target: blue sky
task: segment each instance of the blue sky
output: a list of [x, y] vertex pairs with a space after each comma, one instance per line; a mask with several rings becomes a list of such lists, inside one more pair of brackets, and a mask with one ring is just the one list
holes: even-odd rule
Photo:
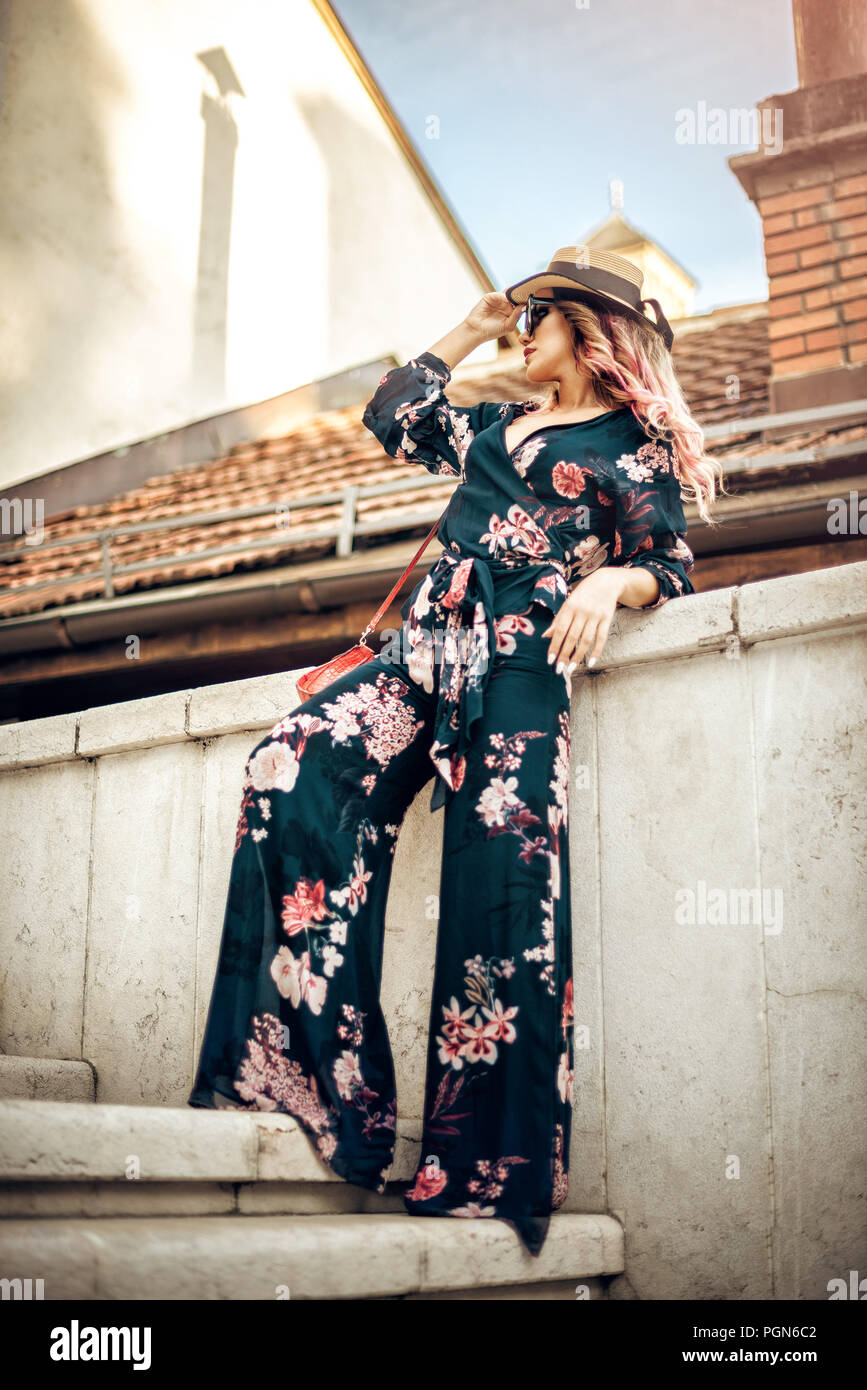
[[[726, 162], [755, 145], [679, 143], [675, 138], [678, 110], [752, 108], [757, 101], [798, 87], [790, 0], [661, 0], [656, 5], [629, 0], [461, 0], [334, 0], [333, 5], [499, 288], [544, 267], [558, 246], [576, 243], [609, 213], [609, 180], [623, 180], [624, 216], [653, 238], [697, 279], [695, 313], [723, 304], [765, 299], [767, 292], [759, 214]], [[433, 116], [438, 120], [439, 138], [429, 138]]]

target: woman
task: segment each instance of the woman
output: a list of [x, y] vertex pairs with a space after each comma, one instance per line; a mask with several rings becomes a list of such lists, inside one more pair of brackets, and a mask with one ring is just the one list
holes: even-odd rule
[[[570, 683], [578, 662], [599, 659], [617, 605], [648, 609], [693, 591], [680, 492], [689, 488], [706, 516], [715, 477], [678, 388], [667, 352], [672, 333], [656, 304], [657, 323], [643, 313], [640, 271], [620, 256], [567, 247], [542, 273], [482, 299], [466, 319], [426, 352], [384, 375], [362, 418], [387, 452], [458, 482], [438, 534], [444, 553], [405, 600], [399, 646], [350, 671], [286, 717], [253, 749], [247, 762], [218, 970], [191, 1104], [282, 1111], [297, 1117], [326, 1165], [347, 1180], [382, 1193], [393, 1156], [396, 1102], [392, 1053], [379, 1001], [385, 906], [398, 830], [411, 800], [434, 773], [431, 809], [446, 807], [421, 1154], [404, 1206], [415, 1215], [506, 1218], [535, 1255], [567, 1190], [573, 1076], [571, 932], [567, 835]], [[522, 341], [529, 382], [552, 384], [537, 400], [455, 407], [444, 394], [452, 368], [476, 346], [514, 330], [527, 305]]]

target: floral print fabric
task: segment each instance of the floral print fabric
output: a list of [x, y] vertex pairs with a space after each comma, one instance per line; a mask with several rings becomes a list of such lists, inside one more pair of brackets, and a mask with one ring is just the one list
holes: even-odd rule
[[449, 369], [429, 352], [384, 376], [363, 417], [389, 453], [459, 480], [439, 533], [446, 549], [403, 604], [400, 641], [300, 705], [263, 736], [246, 761], [218, 964], [190, 1105], [284, 1112], [298, 1119], [322, 1162], [346, 1180], [383, 1193], [394, 1159], [397, 1107], [393, 1059], [380, 998], [385, 909], [398, 833], [410, 802], [433, 776], [432, 810], [444, 806], [442, 858], [420, 1155], [403, 1203], [413, 1215], [509, 1220], [533, 1255], [542, 1250], [552, 1213], [567, 1197], [573, 1086], [573, 988], [568, 846], [569, 679], [548, 665], [544, 632], [576, 579], [603, 564], [647, 564], [660, 577], [660, 602], [692, 590], [679, 489], [669, 450], [646, 439], [627, 409], [578, 426], [544, 428], [508, 455], [504, 426], [530, 403], [454, 408], [442, 392]]
[[[409, 804], [433, 772], [431, 757], [443, 666], [378, 656], [305, 702], [271, 729], [247, 758], [216, 980], [190, 1105], [284, 1112], [297, 1118], [322, 1161], [347, 1180], [382, 1193], [393, 1161], [397, 1102], [391, 1049], [379, 999], [386, 901], [398, 832]], [[546, 608], [528, 609], [499, 619], [484, 703], [445, 808], [436, 952], [420, 1159], [403, 1202], [414, 1215], [506, 1218], [534, 1254], [542, 1248], [551, 1214], [567, 1195], [572, 1086], [571, 931], [568, 892], [568, 687], [547, 662], [539, 631], [549, 621]]]
[[443, 391], [452, 374], [443, 360], [428, 351], [383, 376], [361, 419], [392, 457], [420, 462], [429, 472], [459, 479], [437, 534], [446, 550], [406, 601], [401, 616], [410, 615], [415, 635], [434, 601], [442, 605], [436, 616], [451, 630], [475, 633], [469, 662], [448, 642], [431, 756], [438, 775], [431, 797], [431, 811], [438, 808], [452, 790], [484, 701], [488, 652], [493, 649], [496, 620], [541, 605], [553, 618], [576, 583], [605, 564], [648, 568], [659, 580], [659, 596], [648, 608], [657, 608], [673, 597], [695, 592], [689, 576], [695, 562], [688, 546], [675, 455], [670, 445], [651, 439], [628, 406], [575, 425], [542, 425], [510, 453], [505, 444], [505, 428], [515, 417], [538, 409], [536, 402], [484, 403], [470, 407], [453, 407]]
[[660, 595], [649, 608], [694, 590], [688, 575], [694, 563], [686, 538], [675, 452], [669, 443], [651, 439], [631, 409], [625, 406], [579, 424], [542, 425], [509, 454], [505, 444], [505, 429], [514, 419], [539, 409], [536, 402], [481, 403], [471, 407], [453, 407], [443, 392], [452, 374], [446, 363], [430, 351], [385, 374], [361, 418], [393, 457], [416, 461], [434, 474], [454, 476], [459, 482], [438, 536], [446, 547], [466, 555], [502, 558], [516, 565], [530, 559], [546, 568], [536, 599], [547, 591], [554, 612], [576, 581], [605, 563], [649, 567], [660, 582]]

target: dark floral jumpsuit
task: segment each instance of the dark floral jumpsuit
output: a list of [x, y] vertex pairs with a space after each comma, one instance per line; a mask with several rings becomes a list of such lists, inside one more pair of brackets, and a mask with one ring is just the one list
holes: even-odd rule
[[329, 1168], [348, 1181], [383, 1193], [394, 1152], [396, 1099], [393, 1059], [379, 998], [386, 903], [397, 836], [409, 804], [433, 774], [432, 811], [444, 805], [444, 833], [421, 1154], [404, 1206], [414, 1215], [507, 1219], [533, 1255], [543, 1247], [551, 1214], [566, 1199], [573, 1081], [573, 1000], [568, 838], [570, 680], [547, 663], [549, 639], [540, 636], [576, 582], [604, 564], [646, 566], [660, 581], [659, 603], [694, 591], [675, 458], [669, 445], [651, 440], [628, 405], [579, 424], [545, 424], [509, 453], [503, 438], [508, 422], [539, 407], [532, 401], [453, 407], [444, 393], [451, 371], [428, 351], [384, 375], [362, 418], [389, 455], [459, 480], [438, 533], [445, 551], [404, 602], [401, 628], [370, 662], [349, 672], [281, 720], [253, 749], [247, 762], [216, 979], [190, 1105], [281, 1111], [296, 1118]]

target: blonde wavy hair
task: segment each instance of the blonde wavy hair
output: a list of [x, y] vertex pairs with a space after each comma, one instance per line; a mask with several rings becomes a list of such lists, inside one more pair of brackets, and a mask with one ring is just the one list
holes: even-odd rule
[[[583, 301], [557, 299], [556, 306], [570, 324], [578, 369], [590, 378], [595, 396], [606, 410], [628, 405], [649, 436], [672, 445], [674, 469], [683, 496], [696, 502], [699, 514], [708, 525], [718, 525], [709, 512], [717, 493], [726, 494], [721, 463], [704, 452], [704, 432], [688, 410], [668, 352], [658, 332], [620, 313], [594, 309]], [[549, 410], [559, 406], [559, 392], [555, 382], [530, 399]]]

